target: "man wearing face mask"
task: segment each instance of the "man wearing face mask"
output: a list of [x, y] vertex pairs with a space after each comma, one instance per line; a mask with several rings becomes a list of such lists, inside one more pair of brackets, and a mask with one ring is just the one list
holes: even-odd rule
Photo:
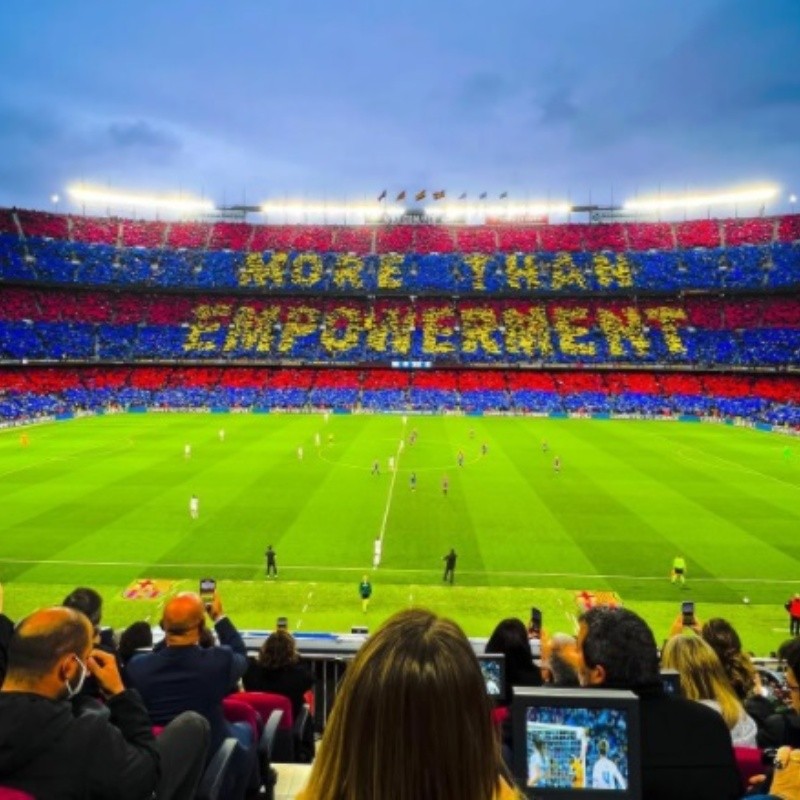
[[[21, 789], [42, 800], [70, 797], [85, 797], [139, 800], [152, 797], [182, 799], [193, 797], [201, 773], [208, 736], [208, 726], [198, 714], [183, 718], [156, 743], [147, 713], [138, 695], [123, 686], [114, 657], [93, 647], [94, 628], [84, 615], [71, 609], [56, 607], [35, 612], [18, 624], [9, 646], [7, 675], [0, 692], [0, 785]], [[95, 677], [103, 692], [110, 716], [93, 714], [74, 716], [69, 700], [79, 692], [88, 673]], [[200, 748], [200, 757], [194, 755], [194, 748]]]

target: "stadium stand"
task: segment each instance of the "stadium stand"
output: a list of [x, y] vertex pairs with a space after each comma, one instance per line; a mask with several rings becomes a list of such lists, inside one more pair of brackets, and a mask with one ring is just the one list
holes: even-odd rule
[[[227, 222], [159, 222], [97, 218], [0, 209], [0, 417], [14, 420], [86, 409], [143, 407], [302, 408], [461, 410], [473, 413], [553, 413], [717, 416], [800, 426], [800, 299], [800, 216], [654, 223], [453, 226], [266, 226]], [[393, 361], [418, 368], [410, 372], [389, 369]]]

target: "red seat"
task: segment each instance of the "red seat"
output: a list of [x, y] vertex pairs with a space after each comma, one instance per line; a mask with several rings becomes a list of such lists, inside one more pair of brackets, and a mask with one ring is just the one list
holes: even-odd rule
[[746, 789], [749, 785], [749, 779], [759, 774], [763, 774], [767, 771], [762, 762], [762, 751], [758, 748], [736, 746], [734, 749], [736, 760], [743, 786]]
[[227, 697], [223, 699], [223, 711], [225, 718], [229, 722], [245, 722], [251, 727], [253, 735], [253, 742], [256, 743], [260, 740], [260, 730], [263, 725], [263, 721], [267, 717], [262, 717], [260, 721], [258, 716], [252, 705], [240, 701], [231, 697]]
[[21, 790], [5, 787], [0, 787], [0, 800], [36, 800], [34, 796]]

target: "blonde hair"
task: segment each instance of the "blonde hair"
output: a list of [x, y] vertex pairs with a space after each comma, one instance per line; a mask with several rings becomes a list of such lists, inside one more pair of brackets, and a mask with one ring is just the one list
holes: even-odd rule
[[324, 743], [312, 767], [307, 789], [299, 796], [308, 800], [422, 800], [492, 800], [500, 791], [501, 762], [498, 739], [491, 723], [491, 708], [477, 659], [462, 630], [453, 622], [417, 608], [396, 613], [364, 644], [345, 674], [325, 730]]
[[743, 707], [736, 694], [714, 649], [699, 636], [679, 634], [668, 640], [662, 651], [662, 667], [679, 671], [681, 689], [684, 697], [693, 700], [713, 700], [719, 704], [721, 714], [728, 728], [732, 729], [742, 717]]

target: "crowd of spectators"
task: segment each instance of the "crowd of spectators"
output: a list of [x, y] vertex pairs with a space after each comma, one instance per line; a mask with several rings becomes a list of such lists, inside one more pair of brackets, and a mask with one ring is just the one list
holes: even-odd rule
[[[504, 656], [507, 692], [492, 699], [472, 647], [457, 623], [419, 608], [392, 615], [358, 650], [337, 690], [324, 731], [324, 745], [316, 756], [300, 800], [395, 796], [519, 800], [524, 779], [511, 768], [520, 763], [513, 749], [528, 746], [511, 723], [515, 687], [571, 687], [580, 694], [600, 688], [632, 692], [638, 706], [642, 796], [650, 800], [735, 800], [769, 790], [783, 800], [798, 800], [800, 764], [780, 751], [780, 767], [772, 771], [760, 747], [800, 748], [800, 700], [796, 692], [800, 663], [800, 639], [794, 638], [781, 647], [787, 701], [764, 690], [749, 656], [741, 651], [738, 634], [726, 620], [677, 619], [660, 650], [646, 621], [628, 609], [598, 605], [581, 613], [574, 633], [550, 635], [533, 615], [528, 626], [515, 617], [500, 621], [484, 647], [487, 654]], [[82, 587], [69, 594], [63, 606], [36, 611], [16, 624], [0, 612], [0, 792], [13, 788], [45, 800], [67, 796], [190, 800], [206, 790], [210, 774], [219, 780], [220, 798], [269, 797], [276, 773], [256, 742], [268, 727], [255, 709], [276, 695], [292, 705], [303, 704], [314, 682], [299, 656], [292, 635], [279, 628], [266, 639], [257, 657], [248, 663], [244, 643], [215, 591], [211, 599], [185, 592], [166, 599], [161, 624], [166, 638], [154, 647], [148, 623], [133, 623], [117, 641], [101, 624], [102, 600], [94, 590]], [[88, 675], [95, 679], [96, 705], [74, 705]], [[611, 750], [606, 740], [587, 743], [595, 761]], [[663, 669], [678, 670], [679, 691], [668, 691]], [[751, 717], [747, 711], [747, 699], [757, 697], [763, 706]], [[224, 763], [216, 757], [228, 748], [232, 756]], [[572, 773], [575, 780], [590, 780], [582, 771]], [[620, 738], [616, 728], [600, 739]]]
[[76, 285], [190, 289], [230, 289], [267, 288], [274, 292], [301, 294], [330, 293], [433, 294], [437, 293], [517, 295], [523, 293], [562, 295], [615, 294], [635, 292], [662, 293], [685, 291], [789, 289], [799, 285], [800, 244], [778, 241], [767, 244], [743, 244], [710, 248], [632, 251], [540, 251], [472, 253], [415, 251], [397, 255], [343, 251], [289, 250], [217, 250], [141, 247], [117, 247], [110, 243], [38, 238], [23, 239], [10, 233], [0, 233], [0, 280]]
[[796, 427], [800, 424], [800, 380], [793, 376], [698, 373], [662, 373], [567, 371], [413, 371], [220, 367], [49, 367], [0, 369], [0, 418], [15, 420], [85, 411], [156, 408], [274, 409], [334, 408], [352, 410], [462, 411], [489, 413], [581, 413], [668, 416], [688, 415], [743, 419]]
[[0, 360], [129, 362], [161, 360], [294, 361], [385, 364], [396, 359], [431, 361], [441, 365], [552, 364], [674, 364], [705, 368], [717, 366], [786, 368], [800, 363], [800, 298], [745, 294], [737, 297], [601, 300], [491, 300], [456, 302], [452, 300], [407, 300], [260, 298], [229, 295], [144, 294], [14, 287], [0, 290]]

